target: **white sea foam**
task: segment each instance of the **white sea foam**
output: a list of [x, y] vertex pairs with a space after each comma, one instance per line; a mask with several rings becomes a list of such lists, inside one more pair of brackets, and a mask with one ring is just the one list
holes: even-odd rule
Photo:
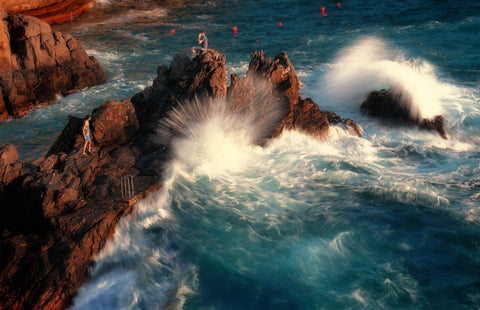
[[[296, 131], [287, 131], [261, 149], [255, 142], [263, 138], [280, 115], [276, 107], [268, 109], [263, 100], [255, 100], [246, 104], [252, 109], [239, 113], [223, 100], [202, 102], [194, 100], [179, 105], [163, 122], [159, 129], [159, 140], [167, 144], [172, 143], [173, 160], [169, 167], [163, 190], [138, 204], [135, 216], [121, 221], [116, 233], [114, 242], [109, 242], [98, 258], [92, 281], [81, 290], [74, 309], [86, 309], [98, 306], [112, 309], [120, 307], [135, 308], [144, 302], [172, 309], [180, 309], [200, 291], [200, 266], [185, 261], [178, 249], [172, 244], [185, 242], [185, 231], [195, 240], [186, 242], [188, 246], [199, 247], [201, 254], [218, 259], [222, 268], [255, 278], [259, 270], [271, 272], [277, 267], [302, 276], [293, 280], [302, 284], [328, 286], [358, 263], [357, 259], [376, 262], [378, 258], [368, 250], [375, 238], [370, 239], [348, 225], [328, 237], [313, 235], [312, 240], [302, 239], [306, 224], [300, 211], [307, 210], [313, 215], [321, 213], [319, 223], [342, 225], [342, 217], [333, 212], [344, 209], [345, 196], [354, 197], [349, 192], [361, 192], [376, 201], [405, 203], [414, 206], [444, 207], [450, 205], [447, 196], [424, 178], [411, 179], [416, 167], [407, 167], [397, 157], [380, 159], [378, 154], [391, 140], [381, 142], [347, 135], [343, 130], [335, 127], [328, 141], [320, 141]], [[416, 302], [418, 297], [416, 280], [404, 268], [387, 266], [384, 271], [379, 264], [380, 275], [366, 279], [381, 289], [381, 297], [367, 289], [350, 286], [342, 296], [363, 306], [384, 307], [398, 301]], [[272, 245], [268, 253], [258, 254], [260, 244]], [[405, 243], [395, 243], [404, 253], [413, 250]], [[390, 161], [396, 164], [387, 169], [378, 161]], [[199, 227], [184, 227], [187, 220], [193, 220]], [[272, 265], [262, 265], [261, 259], [268, 256]], [[336, 190], [335, 186], [349, 186], [348, 192]], [[279, 243], [289, 251], [275, 252]], [[355, 202], [348, 202], [348, 207], [355, 208]], [[388, 148], [395, 150], [403, 146], [395, 145]], [[292, 244], [290, 237], [299, 241]], [[477, 209], [471, 215], [477, 217]]]
[[337, 254], [342, 256], [346, 256], [350, 255], [349, 246], [353, 237], [353, 233], [350, 231], [340, 232], [329, 244], [329, 247], [334, 250]]
[[[154, 304], [165, 305], [172, 309], [181, 309], [188, 295], [194, 294], [198, 285], [195, 267], [179, 262], [177, 258], [178, 252], [170, 246], [169, 240], [178, 240], [177, 223], [170, 210], [170, 197], [168, 193], [168, 188], [172, 183], [167, 180], [163, 189], [138, 203], [136, 213], [132, 217], [124, 218], [119, 222], [113, 239], [109, 241], [101, 252], [97, 255], [96, 266], [92, 272], [92, 279], [80, 289], [78, 295], [75, 299], [73, 309], [90, 309], [95, 308], [102, 309], [135, 308], [142, 302], [152, 305]], [[161, 240], [161, 244], [154, 241]]]
[[159, 8], [154, 8], [146, 10], [142, 10], [132, 9], [121, 15], [115, 16], [108, 19], [102, 22], [101, 24], [109, 25], [110, 24], [122, 24], [137, 21], [135, 20], [142, 21], [153, 20], [167, 16], [169, 14], [165, 8], [157, 7]]
[[379, 39], [372, 37], [367, 37], [361, 39], [351, 46], [341, 51], [330, 72], [326, 74], [321, 82], [322, 89], [327, 98], [337, 104], [359, 106], [372, 90], [387, 89], [393, 86], [405, 93], [412, 96], [412, 106], [410, 110], [413, 117], [431, 117], [442, 113], [441, 103], [439, 99], [439, 84], [434, 72], [433, 66], [426, 62], [418, 59], [407, 59], [403, 53], [394, 51], [395, 47], [391, 47]]
[[265, 142], [283, 115], [285, 110], [278, 101], [267, 100], [268, 92], [262, 89], [258, 89], [257, 94], [250, 102], [246, 102], [246, 109], [239, 110], [228, 102], [220, 99], [201, 101], [197, 99], [182, 103], [170, 112], [168, 116], [162, 122], [159, 128], [159, 135], [161, 143], [169, 145], [171, 142], [176, 164], [183, 164], [186, 168], [193, 167], [198, 171], [207, 175], [220, 175], [226, 172], [237, 172], [243, 170], [258, 148], [257, 144]]
[[362, 289], [356, 289], [350, 296], [350, 297], [359, 302], [364, 306], [368, 305], [367, 304], [366, 298], [364, 296], [364, 291], [363, 293]]
[[105, 63], [116, 62], [120, 60], [125, 56], [120, 53], [116, 52], [109, 52], [104, 50], [100, 51], [101, 50], [91, 48], [87, 48], [86, 51], [89, 56], [93, 56], [102, 63]]
[[[87, 29], [95, 28], [101, 26], [109, 26], [107, 27], [122, 25], [130, 23], [147, 23], [153, 21], [157, 21], [158, 19], [166, 17], [168, 14], [168, 10], [162, 7], [157, 7], [143, 10], [141, 9], [130, 9], [117, 14], [100, 21], [90, 22], [85, 22], [78, 26], [78, 30], [84, 31]], [[107, 1], [107, 2], [101, 4], [107, 6], [112, 4]]]

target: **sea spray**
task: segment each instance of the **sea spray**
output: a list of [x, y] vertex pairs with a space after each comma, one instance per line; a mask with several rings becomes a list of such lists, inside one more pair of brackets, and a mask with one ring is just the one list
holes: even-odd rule
[[171, 209], [171, 198], [169, 194], [171, 187], [171, 180], [166, 180], [164, 188], [138, 203], [134, 216], [122, 219], [118, 225], [113, 239], [108, 242], [96, 259], [96, 264], [90, 281], [80, 289], [78, 295], [75, 299], [73, 309], [121, 309], [142, 308], [149, 309], [156, 308], [181, 309], [187, 297], [195, 292], [198, 285], [196, 278], [196, 267], [177, 258], [180, 251], [174, 240], [180, 240], [178, 222]]
[[[124, 254], [103, 256], [98, 260], [90, 281], [76, 300], [79, 305], [89, 294], [98, 296], [82, 309], [195, 309], [446, 309], [477, 309], [480, 304], [478, 273], [480, 266], [480, 204], [478, 55], [479, 1], [465, 1], [383, 1], [367, 6], [364, 1], [347, 1], [340, 10], [331, 10], [328, 18], [318, 18], [318, 5], [311, 1], [268, 1], [245, 1], [234, 9], [226, 2], [212, 1], [205, 5], [184, 5], [170, 10], [165, 18], [138, 18], [129, 23], [116, 25], [119, 31], [98, 23], [118, 13], [118, 1], [103, 0], [96, 16], [94, 8], [62, 27], [89, 48], [121, 54], [120, 61], [103, 58], [102, 64], [110, 74], [110, 83], [84, 91], [85, 96], [79, 99], [69, 95], [62, 99], [69, 110], [55, 118], [46, 117], [44, 124], [36, 121], [54, 106], [33, 110], [38, 116], [3, 122], [0, 127], [3, 143], [14, 142], [22, 156], [33, 160], [44, 154], [55, 134], [44, 127], [54, 125], [58, 134], [64, 126], [67, 114], [83, 116], [106, 99], [119, 99], [131, 96], [156, 76], [156, 65], [169, 63], [178, 50], [188, 52], [199, 29], [207, 28], [213, 47], [224, 53], [235, 68], [232, 72], [246, 72], [245, 64], [239, 65], [256, 48], [273, 55], [284, 49], [291, 56], [304, 86], [311, 85], [312, 96], [322, 109], [329, 104], [330, 110], [344, 115], [343, 108], [365, 129], [365, 138], [339, 137], [334, 141], [319, 142], [296, 132], [287, 132], [263, 149], [252, 148], [261, 155], [238, 165], [249, 164], [245, 178], [213, 178], [209, 175], [196, 174], [179, 176], [173, 167], [167, 177], [168, 199], [164, 209], [161, 202], [152, 201], [152, 215], [142, 219], [143, 233], [159, 236], [142, 248], [137, 256], [126, 257], [136, 250], [137, 237], [118, 239], [116, 246], [126, 248]], [[359, 106], [372, 87], [366, 88], [343, 105], [314, 86], [324, 71], [312, 73], [316, 67], [325, 68], [325, 61], [360, 34], [379, 34], [385, 39], [386, 59], [421, 70], [425, 61], [416, 62], [406, 55], [413, 55], [432, 64], [449, 94], [440, 98], [451, 141], [417, 130], [386, 129], [376, 121], [360, 116]], [[302, 16], [278, 29], [270, 16]], [[124, 30], [148, 36], [151, 40], [136, 42], [136, 36], [125, 36]], [[233, 37], [229, 29], [232, 19], [240, 26], [239, 36]], [[338, 88], [344, 93], [364, 79], [361, 74], [353, 83]], [[139, 5], [137, 1], [125, 0], [127, 7], [120, 15]], [[133, 266], [136, 260], [140, 270], [155, 270], [161, 273], [137, 272]], [[144, 1], [156, 9], [159, 1]], [[391, 86], [383, 81], [372, 89]], [[147, 264], [163, 265], [162, 269], [150, 268]], [[178, 33], [172, 37], [168, 31], [175, 27]], [[24, 131], [34, 131], [38, 136], [25, 135]], [[139, 202], [136, 212], [140, 212], [145, 202]], [[251, 147], [244, 145], [237, 150], [248, 151]], [[89, 19], [95, 27], [84, 27]], [[139, 259], [144, 253], [150, 259]], [[249, 233], [240, 233], [243, 226]]]
[[270, 88], [262, 81], [252, 81], [253, 91], [244, 102], [238, 102], [221, 98], [209, 98], [202, 100], [195, 98], [191, 101], [181, 102], [169, 112], [167, 116], [160, 122], [158, 130], [160, 143], [169, 146], [175, 141], [180, 141], [179, 138], [194, 137], [200, 132], [206, 132], [198, 128], [205, 125], [212, 126], [212, 131], [221, 131], [235, 137], [235, 139], [243, 139], [250, 144], [257, 145], [265, 145], [272, 136], [277, 126], [288, 111], [288, 105], [272, 95]]
[[[444, 202], [436, 206], [426, 195], [437, 196], [446, 188], [430, 175], [420, 175], [424, 180], [411, 180], [416, 167], [388, 167], [385, 162], [397, 162], [397, 156], [380, 158], [377, 154], [378, 148], [361, 138], [346, 136], [330, 141], [319, 141], [296, 132], [286, 132], [263, 148], [253, 147], [244, 139], [235, 140], [233, 148], [251, 159], [232, 163], [233, 169], [216, 169], [217, 154], [206, 152], [201, 160], [195, 160], [193, 154], [173, 159], [166, 176], [163, 190], [138, 203], [135, 217], [121, 221], [115, 236], [98, 260], [91, 281], [81, 290], [75, 309], [139, 309], [196, 309], [200, 308], [225, 309], [303, 309], [321, 305], [327, 308], [371, 308], [414, 307], [425, 298], [425, 276], [430, 282], [430, 270], [445, 266], [428, 256], [418, 257], [418, 251], [426, 247], [435, 254], [451, 257], [452, 249], [443, 250], [443, 244], [451, 236], [443, 234], [442, 226], [451, 220]], [[200, 127], [196, 125], [174, 140], [175, 154], [197, 143], [212, 143], [199, 137], [214, 129], [217, 137], [230, 127], [213, 128], [207, 123], [219, 121], [218, 117], [207, 117]], [[400, 183], [406, 187], [410, 184], [407, 196], [395, 194]], [[374, 183], [384, 190], [379, 194], [370, 190]]]
[[398, 91], [398, 96], [411, 97], [411, 106], [407, 107], [414, 119], [430, 118], [442, 113], [441, 103], [439, 99], [439, 83], [435, 76], [433, 65], [418, 59], [408, 59], [403, 52], [396, 51], [394, 47], [375, 37], [363, 37], [351, 46], [342, 50], [332, 66], [332, 70], [323, 77], [322, 82], [323, 92], [329, 100], [336, 104], [360, 106], [370, 92], [375, 90], [386, 89], [392, 87]]
[[[171, 143], [173, 158], [166, 173], [163, 190], [138, 203], [136, 215], [120, 222], [113, 241], [109, 242], [98, 258], [90, 282], [82, 288], [75, 302], [75, 309], [161, 308], [178, 309], [196, 309], [202, 307], [226, 309], [295, 309], [321, 304], [331, 307], [409, 305], [416, 300], [415, 281], [401, 262], [378, 254], [377, 246], [383, 249], [390, 235], [389, 230], [381, 227], [370, 228], [370, 215], [358, 214], [358, 207], [363, 194], [369, 195], [367, 200], [378, 197], [364, 190], [375, 181], [382, 168], [376, 161], [375, 149], [365, 139], [344, 135], [330, 141], [321, 142], [296, 132], [287, 132], [263, 148], [252, 143], [263, 137], [260, 118], [266, 128], [271, 126], [273, 112], [260, 104], [239, 113], [225, 100], [194, 101], [181, 103], [163, 122], [159, 129], [159, 140]], [[396, 176], [384, 174], [382, 184], [389, 189]], [[350, 297], [340, 299], [327, 293], [332, 289], [344, 292]], [[394, 196], [390, 198], [387, 190], [384, 199], [396, 205], [399, 200]], [[379, 299], [374, 297], [378, 288], [384, 293]], [[352, 226], [358, 219], [364, 224]], [[362, 284], [362, 291], [358, 292], [358, 283]], [[393, 263], [399, 265], [394, 269], [389, 268]], [[359, 269], [360, 274], [350, 272]], [[352, 218], [347, 214], [357, 214]]]
[[[86, 309], [97, 308], [108, 309], [145, 307], [150, 308], [155, 305], [170, 309], [182, 309], [188, 297], [197, 294], [198, 284], [197, 267], [190, 262], [178, 257], [189, 250], [185, 245], [185, 227], [179, 227], [186, 222], [177, 216], [186, 214], [193, 220], [207, 211], [200, 194], [203, 190], [199, 187], [206, 186], [203, 176], [217, 179], [243, 170], [260, 148], [257, 144], [262, 143], [270, 134], [286, 111], [279, 101], [267, 98], [268, 92], [263, 89], [257, 89], [257, 93], [250, 102], [246, 102], [243, 109], [239, 109], [224, 99], [200, 101], [196, 98], [191, 101], [181, 103], [159, 124], [158, 135], [161, 143], [170, 144], [174, 159], [168, 165], [162, 190], [139, 202], [135, 216], [121, 220], [112, 241], [108, 242], [97, 258], [91, 281], [81, 288], [74, 304], [74, 309]], [[220, 206], [223, 198], [219, 197], [217, 202]], [[182, 193], [180, 201], [176, 193]], [[173, 201], [170, 192], [174, 195]]]

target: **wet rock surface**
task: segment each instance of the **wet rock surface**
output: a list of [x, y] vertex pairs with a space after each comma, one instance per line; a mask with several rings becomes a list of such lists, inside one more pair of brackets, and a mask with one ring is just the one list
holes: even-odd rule
[[[273, 60], [266, 58], [262, 52], [254, 53], [246, 77], [232, 76], [231, 85], [227, 87], [225, 56], [213, 50], [208, 50], [192, 60], [184, 54], [176, 55], [170, 66], [158, 66], [158, 75], [151, 86], [132, 97], [122, 101], [108, 100], [92, 111], [91, 130], [94, 142], [92, 154], [82, 155], [83, 138], [81, 134], [83, 119], [71, 116], [65, 128], [45, 156], [32, 163], [21, 162], [13, 145], [5, 145], [0, 148], [0, 219], [1, 234], [0, 249], [0, 281], [0, 304], [6, 308], [27, 309], [64, 309], [70, 304], [78, 288], [87, 280], [95, 256], [114, 233], [117, 221], [134, 212], [135, 201], [162, 187], [162, 173], [170, 155], [168, 141], [158, 139], [159, 125], [171, 111], [192, 101], [205, 105], [215, 99], [224, 100], [234, 112], [252, 108], [246, 103], [259, 96], [264, 104], [274, 103], [280, 108], [278, 121], [271, 126], [257, 143], [263, 145], [286, 130], [295, 129], [322, 139], [328, 139], [328, 128], [333, 124], [341, 124], [348, 132], [361, 136], [361, 128], [349, 119], [343, 119], [334, 113], [322, 111], [313, 100], [299, 98], [300, 84], [293, 67], [285, 53], [281, 53]], [[121, 180], [125, 177], [132, 177], [136, 197], [122, 197]]]

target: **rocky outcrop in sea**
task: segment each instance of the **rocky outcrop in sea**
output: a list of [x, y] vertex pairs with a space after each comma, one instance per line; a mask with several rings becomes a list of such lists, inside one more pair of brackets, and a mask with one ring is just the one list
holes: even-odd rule
[[0, 10], [0, 120], [20, 117], [26, 114], [29, 109], [35, 106], [52, 104], [57, 100], [56, 95], [66, 95], [86, 87], [103, 83], [106, 79], [106, 75], [99, 63], [94, 57], [88, 55], [77, 40], [70, 35], [52, 31], [51, 27], [46, 23], [34, 17], [18, 15], [8, 15]]
[[425, 118], [412, 111], [413, 107], [412, 98], [409, 94], [393, 87], [386, 90], [384, 89], [371, 92], [368, 96], [366, 100], [362, 103], [360, 108], [366, 115], [370, 115], [378, 118], [382, 120], [392, 121], [398, 124], [418, 126], [419, 128], [437, 131], [442, 138], [447, 139], [447, 135], [444, 126], [444, 119], [442, 115], [437, 115], [431, 118]]
[[[264, 132], [256, 143], [262, 146], [285, 130], [298, 130], [321, 139], [327, 139], [330, 126], [339, 126], [351, 134], [358, 136], [362, 134], [361, 128], [350, 119], [343, 119], [334, 113], [322, 111], [313, 100], [300, 98], [300, 82], [286, 53], [280, 53], [274, 59], [266, 58], [263, 52], [254, 53], [246, 76], [231, 75], [231, 84], [227, 87], [225, 56], [214, 50], [209, 50], [192, 60], [185, 54], [176, 54], [170, 66], [158, 66], [158, 75], [151, 86], [132, 97], [122, 101], [108, 100], [92, 112], [91, 128], [94, 142], [92, 154], [83, 155], [81, 129], [84, 119], [72, 116], [57, 140], [45, 156], [32, 163], [21, 162], [13, 144], [0, 147], [0, 223], [1, 227], [0, 258], [0, 302], [5, 308], [26, 309], [63, 309], [69, 305], [77, 290], [88, 278], [95, 256], [111, 237], [119, 220], [135, 212], [135, 202], [161, 187], [163, 170], [170, 157], [169, 140], [158, 138], [159, 128], [170, 113], [180, 106], [193, 102], [205, 104], [217, 99], [225, 100], [230, 109], [240, 112], [251, 108], [252, 98], [261, 98], [264, 105], [275, 104], [278, 109], [278, 120]], [[122, 180], [133, 179], [134, 193], [122, 195]]]

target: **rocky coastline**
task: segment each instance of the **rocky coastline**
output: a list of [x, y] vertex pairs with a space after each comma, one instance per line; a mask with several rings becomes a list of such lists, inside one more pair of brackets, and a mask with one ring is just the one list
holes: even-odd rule
[[48, 105], [57, 101], [56, 96], [69, 94], [78, 90], [105, 82], [106, 75], [99, 62], [93, 57], [88, 55], [79, 42], [69, 34], [63, 34], [59, 32], [53, 32], [48, 24], [32, 16], [16, 15], [8, 15], [0, 9], [0, 121], [10, 118], [17, 118], [26, 114], [30, 108], [35, 106]]
[[[352, 135], [362, 136], [362, 129], [352, 119], [343, 119], [335, 113], [322, 111], [312, 99], [300, 97], [300, 81], [286, 53], [280, 53], [274, 59], [266, 58], [263, 52], [254, 52], [246, 76], [232, 75], [228, 87], [224, 55], [214, 50], [209, 50], [193, 59], [184, 54], [176, 55], [169, 66], [158, 66], [158, 75], [150, 86], [134, 96], [121, 101], [109, 100], [93, 111], [91, 125], [94, 142], [93, 154], [82, 155], [81, 118], [71, 117], [67, 125], [46, 155], [33, 163], [25, 163], [20, 160], [13, 144], [0, 147], [0, 222], [2, 229], [0, 247], [1, 266], [5, 266], [0, 273], [0, 302], [5, 309], [63, 309], [69, 306], [78, 289], [88, 278], [94, 258], [113, 234], [117, 222], [122, 218], [134, 213], [136, 201], [161, 188], [163, 170], [170, 157], [168, 142], [158, 140], [159, 123], [178, 105], [193, 100], [206, 104], [212, 99], [225, 99], [233, 110], [243, 111], [252, 107], [248, 104], [255, 95], [281, 105], [280, 118], [256, 143], [263, 145], [286, 130], [297, 130], [321, 139], [327, 139], [330, 126], [339, 126]], [[135, 197], [121, 197], [121, 181], [127, 176], [133, 179], [135, 187]], [[263, 84], [261, 95], [255, 85]]]

